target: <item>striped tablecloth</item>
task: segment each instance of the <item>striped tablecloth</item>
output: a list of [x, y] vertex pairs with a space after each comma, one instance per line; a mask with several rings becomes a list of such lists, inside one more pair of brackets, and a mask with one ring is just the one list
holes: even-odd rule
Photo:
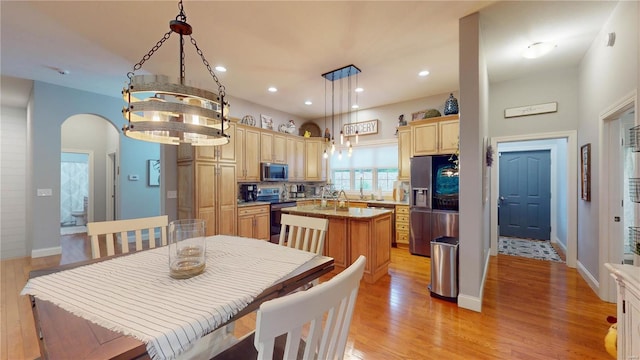
[[168, 267], [168, 251], [166, 247], [148, 250], [48, 275], [30, 279], [22, 291], [22, 295], [28, 294], [53, 303], [74, 314], [111, 330], [135, 337], [147, 344], [147, 350], [152, 359], [172, 359], [192, 346], [195, 341], [222, 324], [246, 306], [261, 292], [311, 259], [315, 254], [252, 239], [219, 235], [207, 238], [207, 266], [205, 272], [191, 279], [179, 280], [170, 278]]

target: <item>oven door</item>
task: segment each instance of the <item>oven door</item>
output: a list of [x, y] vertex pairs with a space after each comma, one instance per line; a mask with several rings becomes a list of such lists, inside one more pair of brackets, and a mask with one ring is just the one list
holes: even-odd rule
[[271, 232], [271, 242], [275, 243], [279, 243], [279, 238], [281, 227], [281, 219], [282, 213], [281, 209], [288, 207], [295, 207], [297, 202], [284, 202], [280, 203], [271, 203], [271, 227], [270, 225]]

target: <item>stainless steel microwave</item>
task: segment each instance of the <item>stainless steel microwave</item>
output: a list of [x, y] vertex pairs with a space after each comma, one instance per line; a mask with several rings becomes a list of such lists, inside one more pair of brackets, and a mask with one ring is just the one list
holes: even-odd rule
[[286, 164], [265, 163], [261, 163], [261, 181], [288, 181], [288, 165]]

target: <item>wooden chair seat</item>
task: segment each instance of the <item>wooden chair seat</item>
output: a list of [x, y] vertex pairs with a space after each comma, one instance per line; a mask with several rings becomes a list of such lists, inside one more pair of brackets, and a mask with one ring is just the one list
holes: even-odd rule
[[[138, 251], [143, 249], [143, 229], [148, 240], [148, 248], [167, 245], [167, 237], [168, 215], [162, 216], [99, 222], [92, 222], [87, 224], [87, 233], [91, 240], [92, 256], [93, 260], [102, 256], [110, 256], [115, 254], [116, 242], [120, 241], [120, 248], [122, 253], [129, 253], [129, 236], [131, 232], [135, 238], [135, 249]], [[100, 249], [99, 242], [99, 237], [105, 237], [106, 243], [106, 254], [102, 254]], [[158, 237], [155, 232], [159, 232]]]

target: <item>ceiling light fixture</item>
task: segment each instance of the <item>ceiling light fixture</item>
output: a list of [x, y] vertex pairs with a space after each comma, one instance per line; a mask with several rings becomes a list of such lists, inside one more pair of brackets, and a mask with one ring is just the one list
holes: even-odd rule
[[[178, 2], [179, 13], [169, 24], [170, 29], [134, 67], [132, 72], [126, 73], [129, 80], [128, 86], [121, 92], [128, 106], [121, 111], [128, 122], [123, 128], [124, 134], [129, 138], [152, 142], [175, 145], [186, 143], [196, 146], [215, 146], [227, 144], [230, 136], [223, 132], [230, 126], [224, 116], [228, 114], [228, 104], [225, 100], [225, 88], [220, 82], [192, 36], [192, 27], [187, 23], [181, 0]], [[135, 71], [139, 70], [169, 38], [173, 32], [179, 34], [180, 39], [179, 54], [180, 84], [168, 82], [168, 76], [158, 75], [134, 75]], [[188, 35], [202, 61], [218, 87], [218, 94], [205, 90], [185, 85], [184, 35]], [[149, 96], [143, 99], [135, 96]]]
[[541, 57], [547, 54], [557, 46], [555, 44], [546, 42], [537, 42], [528, 46], [526, 50], [522, 54], [523, 58], [532, 59]]
[[429, 75], [430, 73], [429, 71], [425, 70], [421, 71], [417, 74], [421, 77], [425, 77]]
[[[352, 87], [351, 76], [356, 75], [356, 89], [357, 87], [357, 75], [362, 71], [354, 65], [350, 65], [322, 74], [322, 76], [331, 83], [331, 123], [332, 127], [331, 134], [331, 139], [326, 139], [326, 141], [331, 141], [330, 150], [332, 156], [335, 152], [336, 148], [334, 135], [335, 133], [335, 120], [336, 114], [335, 107], [336, 101], [335, 80], [348, 79], [348, 84], [346, 92], [340, 91], [339, 96], [340, 112], [342, 112], [342, 102], [345, 94], [347, 98], [348, 109], [348, 123], [351, 124], [351, 110], [352, 106], [351, 99]], [[349, 134], [344, 134], [342, 127], [342, 121], [339, 120], [341, 128], [340, 133], [340, 144], [344, 145], [345, 135], [347, 138], [348, 155], [351, 156], [352, 148], [350, 141], [348, 139]], [[326, 122], [326, 112], [327, 92], [326, 81], [325, 83], [325, 124]], [[358, 132], [356, 128], [355, 134], [356, 138], [356, 144], [358, 141]], [[342, 149], [339, 149], [339, 159], [342, 159]], [[340, 88], [343, 89], [343, 83], [341, 80], [340, 84]], [[357, 102], [357, 92], [356, 94], [356, 104]], [[342, 114], [338, 113], [339, 118]], [[322, 155], [326, 158], [328, 155]]]
[[268, 91], [274, 93], [278, 91], [278, 89], [274, 87], [270, 87], [269, 86]]
[[305, 101], [305, 105], [312, 105], [312, 102], [310, 100], [306, 100], [308, 101]]
[[218, 66], [215, 67], [215, 70], [221, 72], [225, 72], [228, 70], [223, 66], [218, 65]]

